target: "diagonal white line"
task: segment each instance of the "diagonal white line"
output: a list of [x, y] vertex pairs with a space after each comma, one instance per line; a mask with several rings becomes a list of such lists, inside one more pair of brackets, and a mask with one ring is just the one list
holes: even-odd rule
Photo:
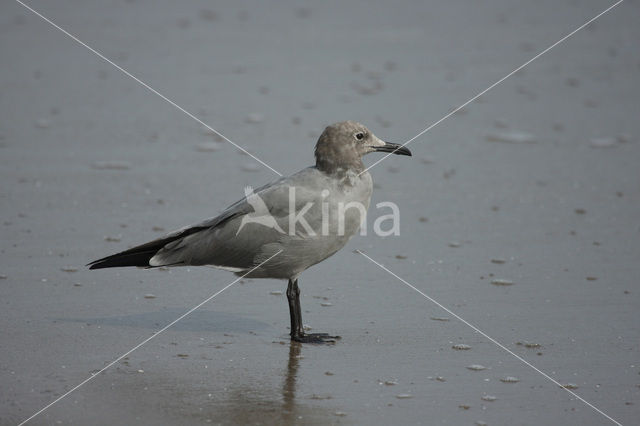
[[504, 345], [499, 342], [440, 303], [417, 288], [360, 250], [355, 250], [360, 254], [403, 283], [460, 321], [514, 357], [540, 374], [547, 379], [563, 389], [617, 425], [621, 426], [623, 425], [577, 394], [563, 385], [546, 373], [542, 371], [526, 360], [512, 351]]
[[283, 251], [279, 249], [279, 251], [248, 271], [244, 274], [183, 314], [125, 353], [121, 355], [101, 369], [98, 372], [94, 373], [83, 381], [41, 409], [17, 425], [22, 426], [76, 390], [90, 381], [97, 376], [102, 373], [127, 356], [178, 322], [183, 319], [208, 302], [217, 296], [249, 274], [269, 261]]
[[[474, 96], [464, 103], [457, 107], [435, 122], [401, 145], [402, 146], [406, 146], [463, 108], [507, 79], [531, 63], [557, 46], [617, 6], [625, 0], [620, 0], [615, 3], [594, 17], [542, 51], [491, 85]], [[387, 154], [362, 171], [359, 175], [366, 172], [370, 169], [390, 156], [393, 152]]]
[[161, 93], [131, 73], [109, 59], [101, 53], [80, 40], [76, 37], [31, 7], [20, 0], [15, 1], [69, 37], [73, 40], [87, 49], [144, 87], [170, 104], [200, 124], [216, 134], [225, 140], [280, 176], [284, 176], [281, 173], [239, 145], [235, 143], [218, 131]]

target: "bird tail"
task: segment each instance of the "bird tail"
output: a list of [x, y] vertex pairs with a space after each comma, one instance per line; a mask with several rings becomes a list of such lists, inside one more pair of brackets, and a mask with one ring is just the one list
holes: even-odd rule
[[130, 249], [122, 252], [118, 253], [90, 262], [87, 266], [91, 269], [98, 269], [116, 267], [125, 267], [129, 266], [144, 267], [150, 267], [149, 260], [166, 244], [171, 240], [160, 239]]
[[[203, 227], [192, 227], [149, 242], [132, 248], [125, 251], [108, 256], [88, 263], [89, 269], [97, 269], [117, 267], [128, 267], [132, 266], [149, 268], [153, 267], [149, 263], [150, 259], [158, 253], [163, 247], [170, 243], [183, 238], [189, 235], [204, 229]], [[171, 266], [169, 265], [161, 265], [164, 266]]]

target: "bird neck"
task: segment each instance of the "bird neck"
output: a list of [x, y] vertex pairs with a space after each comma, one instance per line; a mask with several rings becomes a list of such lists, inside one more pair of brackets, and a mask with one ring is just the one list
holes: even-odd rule
[[333, 180], [334, 180], [339, 188], [345, 188], [357, 186], [359, 185], [363, 178], [366, 179], [369, 175], [363, 165], [358, 168], [348, 167], [350, 168], [340, 167], [333, 167], [328, 170], [321, 168], [316, 165], [316, 169], [320, 171]]
[[316, 168], [328, 175], [340, 177], [350, 172], [358, 174], [364, 171], [365, 169], [364, 165], [360, 157], [348, 159], [337, 157], [329, 158], [316, 155]]
[[342, 163], [338, 164], [332, 163], [329, 164], [321, 161], [316, 161], [316, 168], [326, 174], [334, 178], [343, 179], [350, 176], [356, 176], [363, 172], [365, 168], [363, 163], [359, 158], [357, 162], [349, 163]]

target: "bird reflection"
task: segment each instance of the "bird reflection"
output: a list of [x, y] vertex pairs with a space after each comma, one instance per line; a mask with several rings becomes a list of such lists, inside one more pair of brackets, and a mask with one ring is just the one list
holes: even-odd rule
[[292, 341], [290, 343], [289, 355], [287, 369], [282, 387], [283, 405], [283, 416], [287, 424], [294, 424], [296, 420], [296, 395], [295, 395], [297, 375], [299, 366], [301, 347], [301, 343]]

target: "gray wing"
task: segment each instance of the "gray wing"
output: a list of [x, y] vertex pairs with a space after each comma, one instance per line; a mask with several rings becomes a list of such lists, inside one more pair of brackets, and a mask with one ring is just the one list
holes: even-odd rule
[[[226, 210], [220, 215], [216, 217], [208, 219], [195, 225], [182, 228], [157, 239], [121, 252], [91, 262], [87, 265], [92, 269], [96, 269], [116, 267], [125, 267], [129, 266], [144, 267], [157, 266], [150, 263], [151, 259], [160, 251], [164, 248], [177, 242], [185, 240], [188, 236], [197, 234], [220, 225], [227, 221], [232, 219], [237, 216], [243, 215], [243, 206], [239, 205], [235, 208]], [[174, 264], [181, 264], [184, 262], [178, 261]]]
[[[320, 191], [314, 185], [321, 185], [317, 170], [309, 168], [287, 178], [282, 179], [259, 188], [254, 191], [264, 202], [270, 213], [269, 221], [273, 220], [278, 226], [269, 226], [269, 222], [257, 220], [250, 216], [254, 209], [247, 202], [246, 198], [240, 200], [229, 207], [219, 216], [171, 233], [177, 237], [161, 247], [149, 261], [149, 266], [180, 265], [211, 265], [237, 272], [248, 270], [296, 241], [305, 240], [304, 236], [289, 233], [289, 187], [296, 187], [295, 205], [297, 212], [309, 203], [320, 206]], [[279, 256], [268, 263], [272, 269], [285, 268], [290, 262], [287, 256]], [[316, 223], [320, 216], [320, 208], [315, 208], [305, 216], [309, 222]]]
[[[329, 238], [318, 235], [310, 236], [302, 229], [297, 228], [289, 233], [289, 187], [296, 187], [295, 205], [296, 211], [301, 211], [308, 203], [314, 206], [305, 213], [305, 219], [318, 228], [321, 223], [322, 190], [330, 187], [331, 183], [325, 175], [313, 168], [309, 168], [290, 176], [261, 187], [254, 191], [262, 200], [269, 211], [268, 222], [255, 220], [253, 207], [248, 203], [246, 197], [233, 204], [217, 216], [178, 230], [150, 242], [90, 263], [91, 269], [128, 266], [151, 267], [183, 265], [211, 265], [239, 273], [246, 272], [277, 253], [282, 252], [260, 268], [250, 274], [256, 277], [290, 278], [312, 265], [326, 258], [342, 247], [348, 238]], [[318, 234], [322, 230], [314, 229]]]

